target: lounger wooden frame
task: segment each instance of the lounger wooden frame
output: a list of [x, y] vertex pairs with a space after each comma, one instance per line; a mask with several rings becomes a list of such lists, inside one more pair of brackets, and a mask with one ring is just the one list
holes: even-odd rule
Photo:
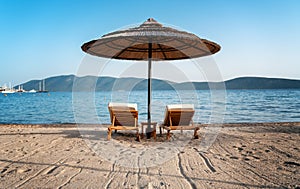
[[199, 127], [194, 125], [193, 121], [192, 119], [195, 112], [193, 109], [189, 109], [187, 110], [183, 108], [175, 108], [177, 109], [172, 109], [166, 110], [166, 115], [164, 121], [162, 125], [160, 125], [160, 134], [162, 134], [162, 128], [167, 130], [167, 137], [166, 135], [167, 140], [170, 140], [171, 133], [171, 130], [181, 130], [182, 133], [182, 130], [194, 130], [194, 138], [197, 139], [199, 138], [197, 132], [199, 129]]
[[112, 132], [114, 129], [116, 133], [117, 130], [136, 130], [136, 140], [139, 141], [140, 141], [139, 129], [138, 124], [138, 111], [134, 109], [126, 107], [125, 108], [121, 107], [123, 108], [108, 107], [110, 113], [111, 119], [111, 124], [108, 128], [108, 134], [107, 139], [110, 140], [111, 138]]

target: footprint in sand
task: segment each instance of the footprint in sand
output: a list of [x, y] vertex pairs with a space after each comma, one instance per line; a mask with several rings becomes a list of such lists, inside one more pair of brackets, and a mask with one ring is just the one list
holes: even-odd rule
[[52, 166], [48, 168], [43, 172], [43, 175], [47, 175], [52, 173], [59, 167], [57, 166]]
[[254, 159], [259, 160], [260, 158], [256, 156], [252, 156]]
[[10, 167], [5, 167], [1, 170], [0, 174], [1, 174], [5, 173], [8, 169]]
[[280, 166], [279, 166], [275, 169], [279, 170], [283, 170], [284, 169]]
[[29, 168], [19, 168], [18, 170], [17, 168], [17, 173], [23, 173], [31, 171], [31, 169]]
[[300, 166], [300, 163], [290, 161], [286, 161], [285, 160], [284, 165], [289, 166]]
[[244, 150], [244, 147], [247, 147], [245, 145], [241, 145], [241, 147], [238, 147], [234, 145], [235, 146], [231, 146], [234, 148], [238, 150], [239, 151], [240, 151]]

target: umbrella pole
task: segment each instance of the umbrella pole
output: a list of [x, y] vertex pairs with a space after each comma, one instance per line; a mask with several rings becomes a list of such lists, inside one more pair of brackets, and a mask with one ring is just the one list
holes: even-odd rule
[[148, 125], [146, 133], [147, 134], [147, 138], [150, 138], [151, 136], [151, 99], [152, 87], [151, 79], [152, 75], [151, 77], [152, 70], [151, 72], [152, 60], [152, 43], [148, 43], [148, 112], [147, 117]]

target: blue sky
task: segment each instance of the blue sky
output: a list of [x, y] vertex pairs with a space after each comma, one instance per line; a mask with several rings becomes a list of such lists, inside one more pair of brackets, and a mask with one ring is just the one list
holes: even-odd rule
[[[300, 1], [294, 0], [251, 0], [245, 1], [239, 0], [233, 1], [201, 1], [177, 0], [169, 1], [165, 0], [137, 1], [130, 0], [126, 1], [116, 1], [42, 0], [0, 0], [0, 39], [1, 43], [0, 50], [0, 67], [1, 71], [0, 78], [0, 85], [10, 82], [17, 84], [34, 79], [40, 79], [52, 76], [77, 73], [78, 68], [86, 55], [80, 48], [83, 43], [98, 38], [107, 33], [134, 24], [139, 24], [151, 17], [162, 23], [170, 24], [195, 34], [199, 36], [216, 42], [222, 46], [222, 50], [212, 57], [216, 63], [224, 80], [244, 76], [256, 76], [290, 78], [300, 79]], [[197, 80], [196, 76], [193, 80]]]

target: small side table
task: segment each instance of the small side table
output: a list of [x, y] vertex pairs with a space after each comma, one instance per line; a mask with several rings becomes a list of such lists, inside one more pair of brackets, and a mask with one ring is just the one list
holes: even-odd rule
[[152, 136], [156, 141], [156, 130], [157, 122], [151, 122], [150, 124], [150, 128], [147, 128], [148, 126], [148, 122], [141, 122], [141, 127], [142, 131], [141, 136], [143, 139], [144, 135], [144, 126], [146, 126], [146, 132], [147, 139], [150, 139]]

